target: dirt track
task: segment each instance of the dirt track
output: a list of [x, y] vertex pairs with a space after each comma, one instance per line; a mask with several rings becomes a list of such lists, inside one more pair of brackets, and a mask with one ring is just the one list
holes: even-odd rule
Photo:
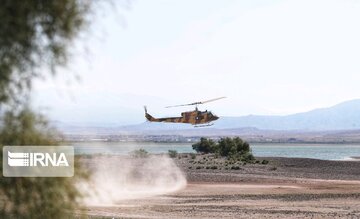
[[[270, 160], [270, 165], [247, 165], [238, 170], [232, 170], [188, 169], [187, 159], [180, 159], [175, 162], [184, 170], [188, 179], [188, 185], [183, 189], [171, 194], [139, 199], [118, 201], [114, 206], [107, 206], [87, 207], [88, 216], [105, 216], [117, 218], [331, 218], [335, 217], [344, 218], [360, 218], [360, 181], [356, 180], [360, 177], [360, 162], [321, 161], [308, 159], [275, 158]], [[340, 175], [344, 180], [339, 180]]]
[[338, 182], [334, 181], [330, 182], [316, 181], [310, 180], [300, 184], [221, 184], [217, 183], [211, 184], [198, 183], [194, 184], [189, 184], [185, 189], [173, 194], [137, 200], [125, 201], [119, 202], [118, 205], [109, 207], [94, 207], [88, 210], [89, 215], [98, 215], [120, 218], [235, 218], [318, 218], [347, 217], [352, 218], [356, 218], [360, 217], [360, 183], [356, 182]]

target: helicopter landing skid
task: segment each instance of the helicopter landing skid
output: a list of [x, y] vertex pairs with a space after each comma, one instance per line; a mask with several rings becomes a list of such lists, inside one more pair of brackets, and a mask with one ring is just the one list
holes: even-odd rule
[[206, 127], [214, 125], [214, 123], [208, 123], [210, 124], [201, 125], [197, 125], [193, 126], [196, 128], [201, 127]]

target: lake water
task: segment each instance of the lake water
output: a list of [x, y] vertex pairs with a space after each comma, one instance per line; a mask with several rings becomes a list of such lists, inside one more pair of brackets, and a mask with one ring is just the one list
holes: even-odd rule
[[[252, 151], [255, 156], [266, 157], [292, 157], [313, 158], [327, 160], [346, 160], [353, 156], [360, 156], [360, 145], [332, 144], [251, 144]], [[180, 153], [190, 153], [194, 152], [191, 147], [191, 143], [160, 143], [138, 142], [81, 142], [72, 144], [75, 148], [75, 154], [127, 154], [134, 150], [142, 148], [151, 153], [166, 153], [170, 150], [175, 150]]]

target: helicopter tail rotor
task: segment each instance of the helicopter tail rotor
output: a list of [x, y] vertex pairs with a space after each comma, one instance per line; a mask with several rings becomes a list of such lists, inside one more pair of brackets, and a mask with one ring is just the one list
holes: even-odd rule
[[152, 116], [149, 114], [148, 115], [147, 108], [148, 107], [144, 106], [145, 114], [145, 118], [149, 121], [156, 121], [157, 119]]
[[145, 114], [147, 114], [147, 107], [145, 105], [144, 108]]

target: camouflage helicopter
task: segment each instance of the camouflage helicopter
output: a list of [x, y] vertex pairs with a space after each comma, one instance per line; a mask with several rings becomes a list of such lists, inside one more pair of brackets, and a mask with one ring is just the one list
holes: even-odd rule
[[179, 123], [188, 123], [193, 125], [196, 127], [210, 126], [213, 125], [211, 122], [216, 120], [220, 118], [209, 111], [200, 111], [197, 106], [200, 104], [204, 104], [210, 102], [225, 98], [226, 97], [220, 97], [218, 98], [212, 99], [204, 101], [194, 102], [195, 103], [185, 104], [172, 106], [168, 106], [165, 108], [175, 107], [188, 106], [195, 105], [195, 110], [193, 111], [182, 112], [180, 117], [175, 117], [155, 118], [147, 113], [147, 109], [144, 105], [146, 119], [151, 122], [158, 122]]

